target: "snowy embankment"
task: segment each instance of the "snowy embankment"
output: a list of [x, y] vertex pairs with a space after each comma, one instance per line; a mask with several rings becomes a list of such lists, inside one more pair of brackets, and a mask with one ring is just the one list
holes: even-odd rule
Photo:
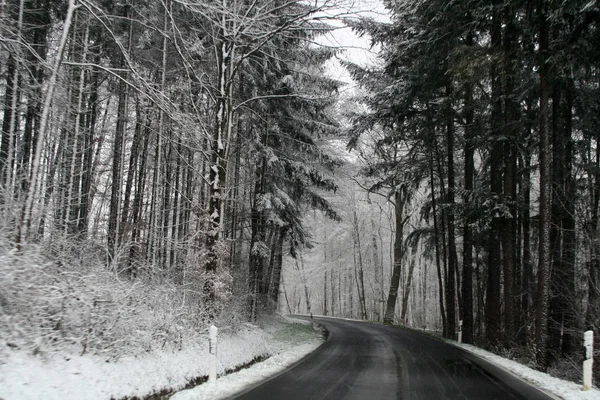
[[[208, 373], [208, 335], [200, 335], [198, 343], [178, 350], [157, 350], [142, 356], [121, 358], [115, 362], [109, 362], [104, 358], [94, 355], [75, 356], [57, 355], [45, 359], [18, 351], [8, 352], [7, 357], [0, 361], [0, 400], [54, 399], [69, 400], [104, 399], [147, 396], [156, 393], [183, 389], [191, 381], [205, 377]], [[235, 330], [223, 329], [219, 336], [219, 375], [258, 359], [268, 358], [249, 374], [244, 371], [220, 378], [216, 384], [205, 384], [177, 395], [176, 399], [204, 397], [204, 393], [210, 393], [211, 398], [225, 397], [292, 364], [318, 347], [322, 342], [321, 334], [310, 323], [292, 319], [280, 318], [267, 321], [262, 327], [247, 324]]]
[[474, 346], [466, 344], [459, 344], [455, 342], [450, 342], [478, 356], [503, 368], [527, 382], [543, 390], [548, 393], [565, 400], [596, 400], [600, 399], [600, 390], [594, 389], [587, 391], [582, 391], [582, 385], [569, 381], [553, 377], [545, 373], [532, 369], [517, 362], [497, 355]]

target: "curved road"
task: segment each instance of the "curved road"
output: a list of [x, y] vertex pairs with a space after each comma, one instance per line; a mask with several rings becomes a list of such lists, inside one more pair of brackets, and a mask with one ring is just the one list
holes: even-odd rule
[[496, 399], [547, 400], [552, 398], [500, 368], [456, 347], [418, 332], [376, 324], [327, 318], [315, 318], [316, 322], [324, 325], [329, 332], [328, 340], [314, 352], [287, 371], [234, 398], [238, 400], [267, 400], [271, 399], [292, 400], [346, 399], [375, 400], [393, 399], [414, 400], [469, 400], [473, 399], [490, 400]]

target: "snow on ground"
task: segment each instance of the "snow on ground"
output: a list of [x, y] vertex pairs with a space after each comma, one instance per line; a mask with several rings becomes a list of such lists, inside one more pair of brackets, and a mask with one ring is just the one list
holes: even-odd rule
[[313, 351], [321, 344], [321, 341], [315, 340], [311, 340], [310, 342], [296, 345], [279, 354], [272, 357], [263, 362], [258, 363], [247, 369], [220, 378], [213, 382], [200, 385], [192, 389], [182, 391], [172, 396], [170, 400], [193, 400], [210, 399], [212, 400], [225, 399], [241, 391], [258, 384], [283, 372], [288, 368]]
[[[119, 398], [127, 396], [143, 396], [163, 390], [183, 388], [189, 380], [208, 374], [208, 340], [206, 335], [201, 335], [197, 344], [178, 350], [166, 349], [150, 353], [142, 357], [121, 358], [118, 362], [108, 362], [100, 356], [35, 356], [21, 352], [9, 352], [8, 357], [0, 361], [0, 399], [5, 400], [88, 400]], [[247, 323], [234, 331], [225, 330], [219, 334], [219, 379], [215, 382], [202, 384], [192, 389], [180, 391], [173, 396], [173, 400], [223, 399], [281, 373], [317, 348], [322, 343], [322, 339], [310, 322], [282, 317], [263, 322], [263, 329]], [[502, 367], [543, 390], [565, 400], [600, 400], [600, 390], [582, 391], [580, 384], [559, 379], [473, 346], [452, 343], [491, 362]], [[260, 356], [271, 356], [264, 361], [235, 373], [223, 375], [226, 370], [249, 362]]]
[[[177, 393], [171, 400], [225, 399], [240, 391], [253, 386], [282, 372], [298, 360], [318, 347], [319, 343], [314, 344], [308, 343], [291, 349], [242, 371], [220, 378], [214, 383], [204, 384], [192, 389]], [[582, 386], [572, 382], [552, 377], [547, 374], [534, 370], [519, 363], [499, 356], [471, 345], [451, 343], [479, 356], [509, 371], [546, 392], [565, 400], [600, 400], [600, 391], [596, 389], [585, 391], [580, 390]], [[341, 319], [357, 322], [365, 322], [357, 320], [345, 318]]]
[[[596, 400], [600, 399], [600, 390], [594, 389], [587, 391], [582, 391], [582, 385], [572, 382], [553, 377], [545, 373], [533, 369], [523, 365], [515, 361], [507, 359], [471, 345], [454, 343], [453, 344], [462, 348], [513, 373], [529, 383], [547, 392], [565, 400]], [[600, 380], [600, 377], [595, 378]]]
[[[122, 358], [115, 362], [107, 362], [105, 358], [90, 355], [78, 356], [53, 356], [41, 357], [19, 352], [10, 352], [7, 358], [0, 360], [0, 399], [7, 400], [54, 400], [88, 400], [119, 398], [127, 396], [145, 396], [162, 390], [183, 388], [190, 379], [208, 375], [208, 338], [203, 334], [197, 344], [178, 350], [165, 349], [153, 352], [141, 357]], [[298, 360], [318, 347], [323, 341], [310, 323], [285, 318], [267, 321], [263, 330], [249, 323], [233, 331], [221, 332], [219, 336], [219, 375], [227, 370], [249, 362], [258, 357], [271, 356], [267, 361], [257, 364], [251, 373], [243, 371], [219, 379], [216, 384], [203, 384], [197, 389], [183, 392], [176, 398], [197, 398], [179, 396], [194, 396], [195, 390], [199, 393], [211, 393], [211, 398], [217, 398], [215, 393], [231, 393], [281, 370]]]

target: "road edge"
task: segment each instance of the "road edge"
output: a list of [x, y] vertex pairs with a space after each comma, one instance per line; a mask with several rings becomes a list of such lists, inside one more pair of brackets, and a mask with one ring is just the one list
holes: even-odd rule
[[[456, 341], [438, 336], [426, 331], [423, 331], [416, 328], [402, 326], [400, 325], [386, 325], [398, 329], [402, 329], [411, 331], [426, 335], [434, 339], [450, 345], [456, 348], [466, 352], [476, 358], [494, 367], [499, 369], [526, 384], [532, 386], [541, 392], [556, 400], [563, 400], [563, 398], [554, 393], [551, 392], [546, 389], [541, 387], [535, 382], [533, 382], [520, 375], [493, 361], [485, 358], [478, 354], [460, 345]], [[504, 358], [502, 356], [495, 354], [496, 356]], [[487, 350], [480, 348], [482, 350], [487, 351]], [[519, 362], [514, 360], [510, 361]]]
[[[325, 326], [314, 321], [310, 318], [314, 329], [318, 328], [321, 332], [322, 337], [323, 335], [323, 341], [312, 351], [299, 359], [282, 370], [272, 375], [265, 379], [250, 385], [239, 391], [231, 396], [225, 398], [224, 400], [234, 400], [239, 397], [273, 380], [286, 373], [305, 361], [309, 358], [315, 355], [315, 354], [320, 347], [329, 340], [330, 333], [325, 327]], [[288, 317], [305, 320], [304, 318], [299, 318], [291, 315]]]

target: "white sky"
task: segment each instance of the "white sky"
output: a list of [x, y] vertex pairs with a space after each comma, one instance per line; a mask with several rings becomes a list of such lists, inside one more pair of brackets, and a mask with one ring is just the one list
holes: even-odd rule
[[[342, 48], [345, 51], [339, 57], [361, 65], [367, 65], [375, 62], [377, 58], [377, 48], [370, 48], [369, 37], [358, 37], [350, 28], [345, 26], [339, 20], [339, 28], [321, 38], [319, 42], [324, 45]], [[331, 13], [340, 14], [346, 18], [351, 18], [368, 17], [380, 21], [385, 22], [389, 21], [389, 13], [379, 0], [343, 0], [344, 6], [337, 11]], [[351, 84], [351, 80], [347, 72], [334, 59], [329, 66], [332, 77], [342, 80]]]

